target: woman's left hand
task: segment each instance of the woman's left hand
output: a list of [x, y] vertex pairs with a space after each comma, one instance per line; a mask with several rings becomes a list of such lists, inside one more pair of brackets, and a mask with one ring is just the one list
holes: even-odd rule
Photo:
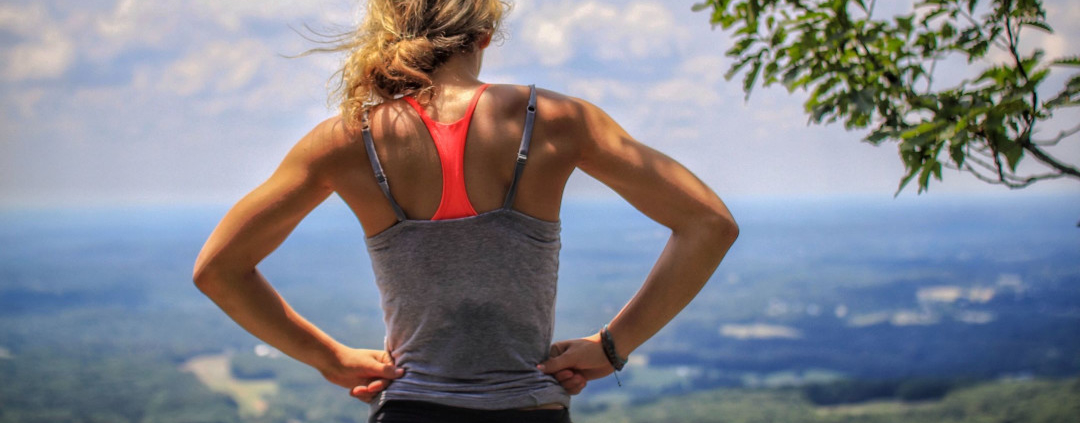
[[404, 369], [397, 368], [394, 364], [392, 359], [386, 351], [378, 350], [345, 348], [339, 352], [337, 361], [332, 368], [320, 371], [328, 381], [350, 390], [350, 395], [364, 402], [369, 402], [379, 393], [388, 387], [392, 381], [404, 375]]

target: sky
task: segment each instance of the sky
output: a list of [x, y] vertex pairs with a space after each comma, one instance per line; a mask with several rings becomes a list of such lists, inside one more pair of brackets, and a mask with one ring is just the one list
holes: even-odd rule
[[[289, 58], [319, 45], [305, 39], [306, 26], [322, 32], [343, 32], [356, 25], [362, 11], [356, 1], [338, 0], [80, 0], [0, 0], [0, 207], [91, 207], [121, 205], [229, 204], [267, 178], [288, 149], [316, 124], [337, 112], [327, 101], [327, 83], [342, 57], [328, 54]], [[481, 79], [494, 83], [532, 84], [585, 99], [605, 109], [637, 139], [681, 161], [723, 197], [852, 195], [891, 198], [904, 171], [894, 143], [876, 147], [860, 142], [865, 132], [847, 132], [839, 125], [809, 126], [802, 105], [806, 93], [759, 88], [745, 101], [739, 78], [727, 82], [723, 77], [732, 60], [722, 54], [731, 44], [729, 34], [711, 28], [707, 14], [691, 12], [692, 0], [517, 1], [506, 22], [506, 37], [486, 51]], [[1054, 34], [1027, 32], [1025, 48], [1042, 47], [1052, 57], [1080, 54], [1080, 4], [1067, 0], [1045, 1]], [[965, 174], [946, 172], [944, 183], [932, 183], [928, 195], [1018, 195], [1003, 187], [986, 185]], [[570, 198], [612, 198], [611, 190], [577, 173], [566, 190]], [[1080, 195], [1080, 181], [1061, 180], [1035, 184], [1024, 193]], [[940, 64], [938, 84], [956, 83], [972, 71], [955, 59]], [[1045, 136], [1080, 121], [1080, 111], [1073, 109], [1060, 113], [1042, 129]], [[1052, 151], [1073, 164], [1080, 155], [1079, 135]], [[911, 12], [910, 1], [878, 2], [879, 14]], [[1067, 74], [1059, 71], [1044, 85], [1056, 91]], [[916, 196], [912, 186], [902, 196]], [[996, 51], [989, 60], [1004, 60]]]

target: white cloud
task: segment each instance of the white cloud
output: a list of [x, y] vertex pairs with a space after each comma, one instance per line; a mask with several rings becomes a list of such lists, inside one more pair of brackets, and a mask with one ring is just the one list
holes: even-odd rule
[[75, 47], [71, 39], [58, 28], [59, 24], [48, 15], [40, 4], [22, 7], [11, 5], [0, 5], [0, 31], [9, 32], [17, 36], [20, 40], [0, 53], [3, 63], [1, 73], [6, 80], [13, 81], [52, 79], [62, 76], [71, 66], [75, 58]]
[[40, 25], [44, 21], [49, 19], [42, 5], [38, 4], [23, 6], [8, 4], [0, 4], [0, 30], [8, 31], [21, 36], [27, 36], [32, 34]]
[[759, 323], [754, 324], [725, 324], [721, 326], [720, 331], [721, 336], [742, 340], [759, 339], [798, 339], [804, 336], [798, 329], [788, 326]]
[[687, 57], [678, 66], [670, 79], [658, 83], [650, 88], [647, 95], [648, 99], [653, 101], [683, 104], [698, 109], [704, 107], [714, 107], [723, 103], [724, 98], [730, 99], [741, 98], [741, 91], [734, 89], [737, 85], [727, 84], [723, 76], [730, 61], [726, 59], [711, 53]]
[[110, 16], [104, 16], [98, 17], [96, 27], [101, 34], [109, 36], [126, 36], [131, 35], [136, 28], [136, 23], [139, 21], [136, 10], [137, 4], [146, 4], [144, 3], [138, 3], [134, 0], [121, 0], [117, 4], [113, 12]]
[[675, 22], [669, 10], [660, 4], [648, 2], [634, 2], [624, 11], [609, 19], [599, 52], [601, 58], [612, 60], [623, 60], [630, 58], [667, 57], [672, 46], [671, 41], [684, 41], [684, 35]]
[[4, 56], [5, 65], [3, 75], [10, 80], [51, 79], [63, 75], [70, 67], [74, 59], [74, 48], [70, 40], [58, 31], [54, 30], [45, 30], [38, 40], [16, 46]]
[[248, 22], [254, 20], [269, 20], [276, 21], [313, 19], [321, 23], [346, 24], [355, 24], [355, 19], [341, 19], [347, 16], [355, 16], [354, 13], [345, 14], [341, 12], [346, 8], [326, 8], [322, 5], [303, 0], [277, 0], [273, 1], [257, 0], [232, 0], [228, 1], [214, 0], [188, 0], [189, 8], [192, 12], [215, 22], [222, 28], [231, 32], [242, 31]]
[[569, 60], [573, 54], [569, 44], [569, 38], [567, 35], [568, 28], [556, 22], [537, 22], [534, 31], [527, 34], [527, 39], [531, 41], [533, 48], [537, 50], [538, 55], [538, 59], [542, 65], [554, 66], [562, 64]]
[[201, 48], [195, 49], [182, 58], [169, 65], [164, 71], [156, 88], [181, 96], [187, 96], [209, 90], [216, 94], [223, 94], [243, 88], [250, 84], [265, 62], [272, 54], [267, 46], [255, 39], [244, 39], [236, 41], [214, 41]]
[[671, 12], [660, 3], [648, 2], [632, 2], [622, 10], [604, 1], [568, 2], [544, 4], [521, 21], [519, 28], [530, 47], [536, 52], [536, 60], [546, 66], [558, 66], [566, 63], [582, 51], [598, 60], [607, 61], [622, 61], [669, 56], [689, 39], [687, 32], [677, 25]]
[[119, 55], [140, 48], [148, 48], [161, 51], [176, 47], [206, 34], [194, 33], [182, 29], [197, 26], [200, 22], [184, 7], [184, 3], [177, 1], [162, 2], [141, 0], [119, 0], [111, 10], [105, 13], [81, 12], [91, 15], [85, 28], [80, 28], [84, 35], [81, 48], [89, 58], [97, 62], [109, 62]]
[[636, 100], [636, 96], [637, 90], [631, 85], [617, 79], [609, 78], [577, 78], [569, 83], [569, 91], [575, 95], [593, 103], [616, 102], [621, 101]]

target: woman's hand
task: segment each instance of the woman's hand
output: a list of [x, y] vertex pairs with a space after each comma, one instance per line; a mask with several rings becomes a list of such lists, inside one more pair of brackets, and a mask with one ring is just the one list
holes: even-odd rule
[[576, 395], [583, 390], [588, 381], [604, 377], [615, 371], [607, 359], [602, 349], [599, 333], [592, 336], [578, 339], [559, 341], [551, 346], [549, 359], [538, 365], [540, 370], [555, 377], [569, 394]]
[[338, 359], [332, 368], [320, 370], [325, 379], [337, 385], [350, 390], [350, 395], [364, 402], [369, 402], [380, 392], [387, 388], [393, 379], [396, 379], [404, 375], [404, 369], [400, 369], [395, 366], [391, 357], [386, 351], [377, 350], [345, 348], [338, 353]]

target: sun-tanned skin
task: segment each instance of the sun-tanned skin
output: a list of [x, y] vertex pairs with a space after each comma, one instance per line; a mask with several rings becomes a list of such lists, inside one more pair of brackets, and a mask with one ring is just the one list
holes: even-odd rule
[[[319, 370], [326, 379], [349, 390], [353, 396], [367, 402], [402, 374], [383, 349], [354, 349], [341, 344], [296, 313], [255, 268], [258, 263], [280, 245], [303, 218], [331, 194], [337, 193], [354, 212], [368, 237], [395, 225], [397, 218], [375, 180], [358, 129], [336, 116], [319, 124], [293, 147], [270, 178], [238, 202], [223, 218], [199, 254], [194, 271], [194, 283], [244, 329], [288, 355]], [[678, 163], [632, 138], [604, 112], [586, 101], [539, 89], [537, 116], [531, 149], [513, 208], [538, 219], [558, 221], [564, 187], [573, 169], [580, 169], [608, 186], [649, 217], [672, 230], [671, 238], [640, 290], [609, 324], [618, 354], [625, 357], [666, 325], [702, 288], [736, 238], [739, 230], [724, 203], [702, 182]], [[523, 126], [522, 111], [527, 107], [528, 87], [493, 84], [481, 98], [470, 126], [465, 156], [465, 179], [469, 199], [479, 214], [500, 207], [513, 176], [513, 166]], [[369, 123], [394, 196], [411, 219], [429, 219], [438, 208], [442, 187], [438, 156], [423, 123], [403, 100], [394, 100], [374, 108]], [[435, 95], [425, 111], [436, 121], [451, 122], [463, 116], [471, 95], [482, 83], [478, 78], [483, 51], [491, 39], [486, 37], [473, 52], [457, 54], [431, 74]], [[538, 367], [553, 375], [570, 394], [579, 394], [589, 381], [614, 372], [601, 348], [599, 333], [585, 338], [556, 342], [549, 360]]]

